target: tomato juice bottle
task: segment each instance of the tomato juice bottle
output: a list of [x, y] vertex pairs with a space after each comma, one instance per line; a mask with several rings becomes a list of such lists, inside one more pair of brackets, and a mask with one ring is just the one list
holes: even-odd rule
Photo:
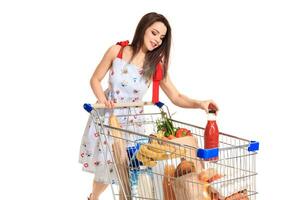
[[[209, 107], [207, 124], [206, 125], [204, 135], [204, 147], [205, 149], [209, 149], [218, 148], [219, 146], [219, 132], [218, 127], [216, 121], [216, 109], [213, 109], [213, 105], [211, 104], [210, 103]], [[218, 156], [215, 157], [206, 159], [207, 160], [218, 160]]]

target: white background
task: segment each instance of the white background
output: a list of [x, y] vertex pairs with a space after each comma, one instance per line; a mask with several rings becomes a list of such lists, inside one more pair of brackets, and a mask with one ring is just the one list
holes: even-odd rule
[[[249, 139], [260, 141], [261, 148], [257, 157], [257, 187], [259, 194], [258, 199], [293, 199], [298, 195], [299, 166], [296, 162], [299, 129], [297, 116], [299, 112], [299, 73], [296, 69], [300, 63], [300, 32], [299, 28], [300, 8], [296, 1], [259, 0], [247, 1], [148, 1], [144, 0], [108, 1], [93, 0], [85, 1], [74, 0], [46, 1], [34, 0], [20, 1], [12, 0], [0, 3], [0, 51], [1, 131], [0, 146], [1, 150], [0, 199], [42, 199], [46, 200], [61, 199], [84, 200], [91, 190], [92, 175], [82, 172], [81, 167], [77, 162], [80, 142], [88, 115], [82, 108], [83, 103], [96, 101], [88, 81], [106, 49], [119, 40], [132, 40], [135, 28], [140, 18], [147, 12], [154, 11], [164, 14], [168, 18], [173, 30], [173, 42], [171, 58], [170, 75], [178, 90], [189, 97], [199, 99], [214, 99], [219, 105], [218, 125], [221, 131]], [[205, 126], [206, 116], [202, 110], [183, 109], [173, 106], [162, 92], [161, 100], [168, 105], [175, 114], [174, 118], [203, 126]], [[113, 199], [108, 189], [103, 195], [107, 199]], [[150, 89], [145, 100], [151, 100]]]

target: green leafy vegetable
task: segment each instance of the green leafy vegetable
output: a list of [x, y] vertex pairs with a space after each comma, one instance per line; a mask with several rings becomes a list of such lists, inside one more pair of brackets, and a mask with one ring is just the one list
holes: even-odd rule
[[162, 131], [164, 132], [164, 136], [167, 137], [171, 135], [175, 136], [176, 129], [175, 129], [173, 124], [171, 120], [167, 117], [166, 113], [163, 112], [162, 114], [162, 118], [156, 121], [157, 129], [158, 131]]

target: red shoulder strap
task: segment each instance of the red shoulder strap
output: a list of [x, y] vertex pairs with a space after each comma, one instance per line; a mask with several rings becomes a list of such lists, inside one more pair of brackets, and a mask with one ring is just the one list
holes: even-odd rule
[[153, 86], [152, 99], [152, 103], [154, 103], [154, 104], [158, 102], [159, 102], [159, 86], [160, 82], [163, 78], [163, 67], [160, 61], [156, 66], [156, 68], [155, 72], [153, 76]]
[[121, 41], [116, 43], [116, 44], [121, 46], [121, 48], [117, 56], [118, 58], [122, 59], [123, 49], [124, 47], [129, 45], [129, 41], [127, 40], [125, 41]]

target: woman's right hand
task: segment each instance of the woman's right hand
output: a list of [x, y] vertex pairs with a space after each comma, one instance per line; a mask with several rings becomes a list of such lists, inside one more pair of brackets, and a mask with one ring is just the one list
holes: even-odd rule
[[97, 103], [101, 103], [105, 105], [105, 107], [110, 109], [114, 108], [114, 104], [116, 104], [111, 100], [104, 99], [102, 100], [98, 100]]

